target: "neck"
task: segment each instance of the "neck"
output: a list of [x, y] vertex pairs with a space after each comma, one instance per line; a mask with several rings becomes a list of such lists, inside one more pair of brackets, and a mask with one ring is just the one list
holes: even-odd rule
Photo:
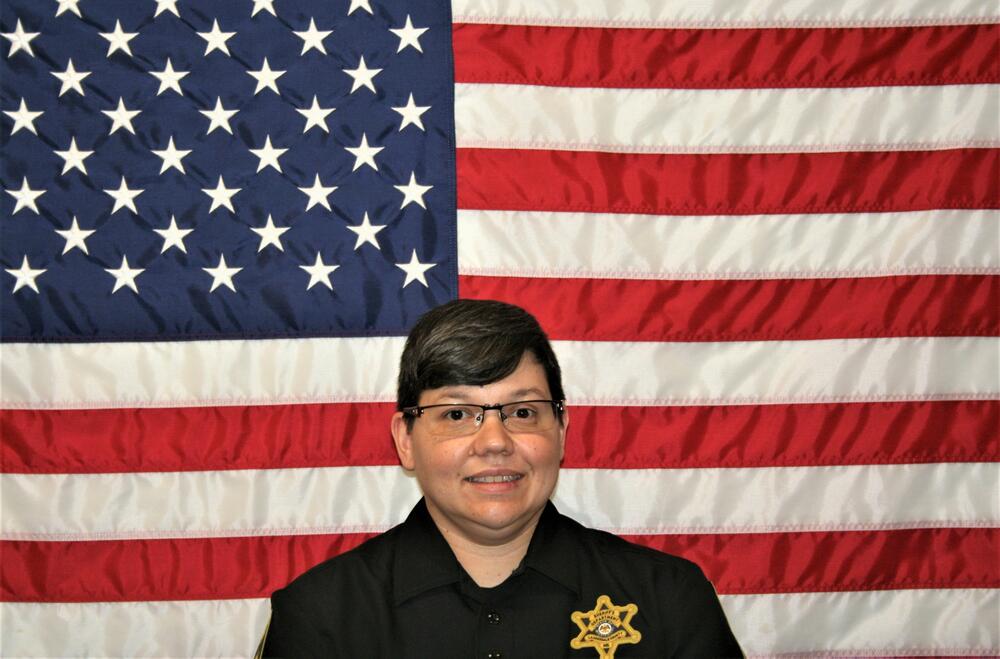
[[441, 522], [432, 510], [432, 517], [459, 562], [475, 583], [481, 587], [488, 588], [496, 586], [505, 581], [518, 566], [525, 556], [541, 512], [532, 517], [529, 523], [508, 538], [497, 541], [492, 540], [478, 541], [470, 535]]

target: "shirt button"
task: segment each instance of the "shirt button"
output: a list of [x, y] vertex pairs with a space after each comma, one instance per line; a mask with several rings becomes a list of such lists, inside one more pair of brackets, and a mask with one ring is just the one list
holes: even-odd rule
[[[494, 612], [490, 612], [487, 616], [487, 620], [489, 624], [495, 625], [499, 625], [501, 622], [501, 617], [499, 613]], [[501, 656], [498, 653], [496, 656], [497, 657]]]

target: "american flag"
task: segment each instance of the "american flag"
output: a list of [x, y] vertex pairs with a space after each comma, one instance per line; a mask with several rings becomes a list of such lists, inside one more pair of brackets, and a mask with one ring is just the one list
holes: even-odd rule
[[0, 484], [0, 653], [4, 656], [235, 656], [251, 654], [267, 620], [269, 594], [309, 567], [401, 521], [420, 493], [397, 465], [388, 432], [401, 339], [421, 312], [454, 296], [508, 300], [530, 309], [549, 332], [564, 367], [572, 421], [555, 503], [579, 521], [697, 561], [714, 582], [739, 641], [750, 655], [1000, 654], [1000, 35], [996, 3], [970, 0], [805, 3], [473, 0], [392, 2], [380, 0], [5, 0], [1, 13], [2, 114]]

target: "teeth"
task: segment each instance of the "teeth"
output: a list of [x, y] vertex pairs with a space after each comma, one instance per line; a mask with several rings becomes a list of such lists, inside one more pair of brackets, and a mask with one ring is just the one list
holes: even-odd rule
[[470, 477], [466, 479], [471, 482], [480, 483], [499, 483], [516, 481], [520, 479], [522, 475], [516, 474], [509, 475], [486, 476], [476, 477]]

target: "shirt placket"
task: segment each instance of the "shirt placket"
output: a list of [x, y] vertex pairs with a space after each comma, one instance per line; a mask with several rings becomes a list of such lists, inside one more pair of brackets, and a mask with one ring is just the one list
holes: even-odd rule
[[513, 615], [511, 610], [488, 603], [484, 603], [480, 608], [477, 626], [477, 632], [476, 655], [477, 659], [511, 659], [513, 655]]

